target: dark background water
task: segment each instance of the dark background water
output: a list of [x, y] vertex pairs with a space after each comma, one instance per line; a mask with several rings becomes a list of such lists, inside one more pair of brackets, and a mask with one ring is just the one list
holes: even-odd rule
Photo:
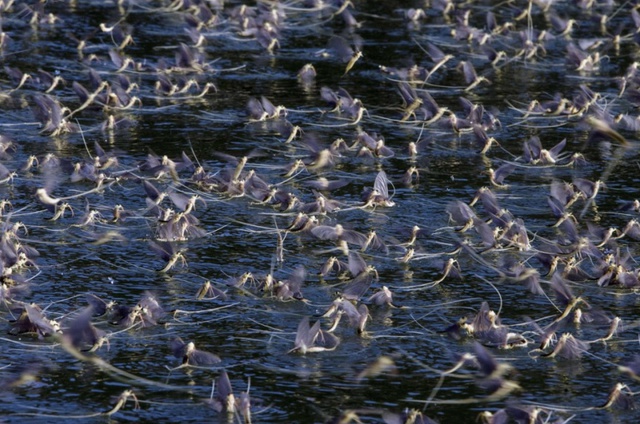
[[[191, 51], [201, 55], [205, 70], [182, 69], [167, 76], [214, 83], [218, 90], [196, 99], [197, 88], [185, 95], [167, 96], [154, 90], [162, 61], [173, 67], [178, 43], [192, 44], [185, 31], [189, 5], [157, 1], [123, 2], [45, 2], [42, 14], [31, 23], [36, 2], [18, 2], [2, 12], [2, 29], [9, 39], [3, 50], [3, 65], [33, 74], [40, 68], [66, 79], [50, 95], [73, 110], [81, 104], [71, 87], [73, 80], [88, 86], [90, 67], [112, 84], [120, 73], [139, 85], [130, 92], [142, 101], [126, 111], [92, 106], [74, 115], [84, 133], [44, 134], [33, 113], [34, 96], [44, 90], [28, 80], [19, 90], [6, 71], [2, 76], [0, 131], [14, 143], [1, 163], [18, 176], [0, 186], [0, 196], [12, 202], [13, 215], [3, 214], [3, 223], [23, 222], [29, 231], [19, 233], [22, 243], [38, 249], [37, 267], [22, 271], [31, 291], [14, 299], [47, 307], [47, 317], [65, 322], [86, 304], [82, 294], [90, 292], [123, 305], [135, 305], [147, 290], [155, 294], [168, 314], [157, 325], [123, 331], [100, 316], [92, 321], [114, 335], [96, 354], [115, 367], [167, 386], [131, 379], [121, 380], [69, 355], [54, 338], [6, 335], [0, 343], [2, 416], [7, 421], [47, 421], [52, 419], [30, 414], [49, 414], [64, 419], [110, 410], [123, 389], [133, 389], [141, 403], [138, 411], [129, 403], [110, 419], [117, 421], [234, 421], [240, 418], [216, 413], [204, 403], [221, 369], [227, 369], [236, 394], [250, 389], [254, 422], [324, 422], [356, 409], [363, 422], [380, 422], [383, 410], [398, 414], [408, 408], [423, 409], [443, 370], [455, 364], [455, 354], [475, 351], [472, 336], [455, 341], [440, 332], [463, 316], [473, 316], [485, 300], [515, 332], [529, 331], [528, 316], [548, 325], [559, 313], [547, 296], [528, 293], [520, 283], [502, 280], [493, 268], [511, 258], [544, 272], [533, 257], [545, 239], [562, 239], [546, 201], [552, 180], [601, 179], [611, 169], [606, 186], [578, 224], [582, 235], [588, 222], [621, 228], [638, 213], [617, 211], [618, 204], [637, 198], [638, 166], [635, 131], [619, 128], [630, 144], [619, 161], [612, 158], [619, 146], [589, 141], [590, 129], [580, 116], [540, 116], [528, 119], [510, 105], [523, 108], [532, 100], [547, 101], [557, 94], [572, 99], [582, 83], [602, 96], [596, 105], [611, 114], [637, 115], [633, 89], [619, 98], [619, 81], [638, 54], [630, 2], [583, 8], [572, 2], [555, 2], [547, 12], [533, 4], [531, 22], [517, 20], [512, 31], [493, 35], [488, 43], [506, 52], [509, 59], [492, 68], [477, 42], [454, 38], [457, 12], [470, 10], [470, 26], [485, 30], [485, 15], [492, 10], [500, 23], [512, 20], [527, 3], [517, 2], [493, 6], [491, 2], [456, 3], [454, 12], [446, 14], [421, 2], [356, 2], [349, 9], [361, 26], [349, 28], [330, 4], [315, 12], [305, 2], [283, 3], [278, 46], [270, 53], [251, 36], [242, 35], [234, 16], [242, 2], [201, 3], [218, 16], [217, 22], [200, 29], [207, 43]], [[276, 227], [285, 229], [297, 214], [250, 200], [201, 191], [188, 181], [191, 172], [179, 172], [180, 182], [136, 169], [151, 154], [179, 159], [182, 151], [212, 174], [230, 165], [216, 153], [250, 156], [246, 168], [308, 202], [315, 198], [307, 182], [320, 176], [348, 179], [349, 184], [326, 195], [356, 206], [364, 189], [373, 185], [378, 170], [384, 170], [394, 185], [395, 207], [339, 211], [318, 218], [327, 225], [339, 224], [363, 232], [374, 229], [389, 245], [389, 253], [369, 251], [362, 255], [380, 273], [365, 299], [385, 285], [393, 290], [395, 307], [370, 305], [369, 337], [360, 337], [342, 321], [336, 333], [342, 343], [332, 352], [292, 354], [297, 326], [304, 315], [319, 320], [343, 285], [336, 277], [319, 278], [318, 272], [334, 243], [291, 232], [284, 240], [284, 263], [276, 263]], [[535, 357], [536, 342], [511, 350], [490, 348], [498, 360], [514, 367], [510, 378], [522, 388], [496, 400], [486, 399], [476, 368], [464, 367], [458, 374], [465, 378], [446, 378], [424, 414], [441, 422], [472, 422], [482, 412], [523, 404], [549, 405], [545, 414], [581, 422], [632, 421], [637, 412], [617, 408], [597, 409], [618, 381], [635, 388], [633, 380], [616, 370], [638, 354], [636, 289], [598, 286], [593, 278], [571, 283], [571, 289], [608, 317], [621, 317], [625, 327], [607, 343], [591, 343], [590, 354], [574, 360]], [[186, 250], [187, 265], [162, 274], [163, 261], [148, 247], [159, 222], [147, 212], [144, 189], [138, 179], [124, 179], [100, 191], [69, 200], [76, 212], [54, 222], [34, 196], [36, 188], [47, 187], [54, 197], [70, 196], [95, 187], [93, 182], [71, 182], [66, 167], [21, 169], [29, 157], [51, 154], [70, 163], [92, 160], [94, 141], [119, 159], [108, 175], [129, 169], [158, 187], [202, 195], [193, 214], [208, 235], [175, 243]], [[454, 199], [469, 203], [479, 188], [490, 185], [488, 172], [508, 161], [519, 163], [504, 188], [493, 188], [502, 207], [524, 220], [532, 245], [526, 252], [504, 247], [483, 253], [483, 263], [463, 252], [456, 255], [463, 276], [418, 291], [410, 288], [440, 279], [440, 267], [462, 239], [483, 250], [480, 238], [474, 231], [455, 233], [445, 209]], [[488, 132], [500, 142], [483, 155], [471, 133], [457, 134], [443, 124], [402, 123], [403, 107], [396, 76], [380, 71], [380, 66], [402, 68], [434, 65], [422, 49], [429, 42], [455, 57], [422, 85], [437, 101], [462, 119], [461, 95], [495, 113], [502, 125]], [[249, 98], [264, 96], [287, 109], [286, 119], [327, 146], [338, 137], [351, 145], [359, 130], [380, 134], [395, 154], [392, 158], [361, 158], [354, 151], [345, 153], [332, 168], [284, 177], [283, 167], [310, 154], [300, 137], [288, 144], [271, 122], [250, 122], [245, 109]], [[270, 272], [284, 280], [301, 264], [308, 272], [302, 291], [307, 302], [282, 301], [247, 286], [245, 291], [226, 286], [228, 279], [249, 271], [259, 278]], [[582, 153], [587, 163], [580, 166], [535, 166], [521, 162], [523, 142], [535, 134], [547, 149], [566, 137], [565, 153]], [[551, 13], [580, 21], [570, 36], [552, 35], [537, 56], [517, 59], [521, 32], [533, 28], [555, 34], [548, 21]], [[171, 353], [170, 341], [178, 336], [222, 357], [221, 366], [167, 371], [180, 363]], [[368, 109], [358, 124], [335, 113], [320, 97], [320, 87], [344, 88]], [[116, 46], [110, 35], [99, 30], [100, 23], [130, 28], [134, 42], [122, 51], [141, 66], [119, 72], [107, 53]], [[593, 39], [602, 41], [600, 69], [582, 73], [567, 58], [567, 44]], [[363, 56], [345, 76], [345, 63], [326, 50], [330, 38], [338, 33], [350, 42], [361, 36]], [[356, 375], [382, 355], [392, 356], [398, 372], [359, 381]], [[609, 323], [568, 325], [561, 330], [587, 342], [606, 335]], [[456, 64], [468, 60], [492, 82], [468, 91]], [[403, 249], [395, 245], [406, 241], [414, 224], [422, 228], [416, 260], [402, 264]], [[228, 299], [195, 300], [196, 292], [206, 279], [227, 293]], [[601, 248], [629, 252], [634, 269], [638, 242], [627, 237]], [[120, 223], [109, 223], [110, 210], [118, 203], [140, 215]], [[106, 220], [89, 227], [77, 226], [86, 207], [100, 211]], [[317, 69], [316, 81], [305, 87], [296, 75], [307, 62]], [[410, 165], [420, 168], [420, 180], [409, 188], [400, 182]], [[111, 130], [99, 129], [109, 113], [130, 123]], [[405, 19], [406, 9], [424, 7], [427, 17], [414, 24]], [[127, 240], [91, 245], [94, 237], [112, 231]], [[34, 372], [34, 381], [13, 383], [25, 369]], [[605, 33], [599, 32], [599, 15], [612, 16]], [[407, 145], [418, 141], [419, 156], [410, 159]], [[7, 308], [1, 315], [8, 331], [14, 318]], [[247, 6], [277, 9], [276, 4], [257, 2]], [[541, 285], [553, 301], [548, 276]], [[481, 206], [474, 207], [481, 218], [490, 218]], [[88, 40], [80, 53], [75, 38]], [[585, 202], [578, 202], [573, 210], [578, 216]], [[171, 315], [175, 309], [200, 313]], [[622, 35], [619, 44], [612, 42], [616, 30]], [[59, 19], [47, 24], [47, 13]]]

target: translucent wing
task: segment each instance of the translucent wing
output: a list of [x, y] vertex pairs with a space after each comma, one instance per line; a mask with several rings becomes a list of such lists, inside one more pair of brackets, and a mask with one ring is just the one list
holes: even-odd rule
[[367, 265], [365, 261], [359, 253], [355, 252], [349, 252], [348, 261], [348, 266], [349, 270], [353, 277], [355, 277], [367, 270]]
[[171, 349], [172, 352], [175, 357], [180, 359], [183, 358], [186, 353], [186, 349], [187, 345], [180, 337], [176, 337], [176, 338], [172, 340], [170, 345]]
[[226, 405], [227, 399], [230, 395], [233, 395], [233, 393], [230, 381], [227, 372], [223, 370], [220, 375], [217, 381], [217, 392], [216, 396], [219, 401], [224, 405]]
[[388, 188], [388, 183], [390, 182], [387, 177], [385, 171], [380, 171], [377, 175], [374, 184], [374, 190], [386, 199], [390, 198], [389, 197]]
[[342, 61], [347, 62], [354, 54], [354, 50], [350, 47], [348, 41], [342, 37], [338, 36], [333, 36], [328, 43], [328, 47], [333, 50], [336, 54]]
[[220, 357], [212, 353], [204, 351], [198, 350], [194, 350], [191, 354], [189, 358], [189, 364], [196, 366], [210, 366], [221, 362]]
[[373, 276], [368, 272], [363, 272], [346, 285], [343, 291], [342, 290], [342, 295], [345, 299], [357, 301], [367, 292], [370, 287], [373, 280]]
[[338, 237], [338, 235], [335, 228], [330, 226], [322, 225], [314, 227], [311, 231], [313, 235], [322, 240], [336, 240]]

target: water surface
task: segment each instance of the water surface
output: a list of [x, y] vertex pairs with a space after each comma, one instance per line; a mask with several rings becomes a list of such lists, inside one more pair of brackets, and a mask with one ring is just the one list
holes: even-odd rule
[[[622, 319], [622, 329], [606, 342], [589, 343], [589, 352], [576, 359], [540, 357], [531, 319], [548, 326], [562, 311], [543, 266], [534, 256], [555, 244], [571, 245], [566, 227], [558, 227], [547, 201], [553, 181], [604, 180], [606, 186], [591, 204], [581, 198], [571, 207], [580, 236], [599, 244], [587, 225], [623, 229], [638, 211], [619, 211], [620, 204], [637, 198], [638, 166], [635, 129], [613, 121], [621, 113], [635, 120], [638, 82], [633, 74], [621, 96], [620, 79], [631, 72], [638, 51], [631, 3], [589, 6], [568, 2], [531, 6], [530, 19], [513, 20], [528, 3], [456, 2], [451, 12], [417, 2], [356, 2], [346, 9], [360, 25], [350, 27], [335, 5], [319, 2], [260, 2], [247, 4], [246, 21], [239, 18], [243, 2], [59, 2], [25, 2], [2, 9], [4, 36], [0, 131], [12, 142], [0, 162], [17, 176], [0, 185], [0, 197], [12, 203], [2, 213], [6, 241], [36, 247], [35, 265], [15, 270], [14, 280], [28, 282], [29, 291], [8, 298], [2, 316], [8, 332], [22, 302], [38, 304], [65, 328], [85, 305], [86, 292], [131, 307], [151, 292], [166, 311], [157, 324], [127, 329], [109, 323], [109, 315], [92, 318], [94, 325], [110, 333], [109, 345], [89, 354], [137, 377], [121, 377], [72, 356], [60, 345], [61, 336], [38, 338], [35, 334], [5, 335], [1, 343], [3, 417], [8, 422], [107, 419], [93, 414], [110, 411], [124, 390], [134, 390], [140, 409], [128, 403], [110, 418], [119, 421], [242, 421], [240, 415], [219, 414], [208, 406], [212, 383], [225, 368], [236, 394], [250, 390], [254, 422], [328, 422], [355, 410], [363, 422], [394, 422], [389, 414], [415, 409], [440, 422], [472, 422], [480, 413], [517, 405], [542, 407], [542, 415], [585, 422], [631, 420], [635, 412], [614, 406], [600, 409], [618, 381], [635, 388], [633, 379], [616, 369], [631, 362], [638, 351], [636, 287], [598, 286], [596, 274], [605, 254], [630, 255], [623, 269], [636, 275], [637, 242], [628, 235], [594, 248], [601, 254], [565, 253], [557, 273], [566, 277], [571, 256], [591, 275], [567, 283], [599, 319], [578, 324], [569, 319], [557, 331], [587, 342], [606, 336], [613, 317]], [[309, 203], [316, 198], [309, 182], [322, 177], [349, 182], [323, 195], [343, 203], [339, 211], [316, 215], [320, 223], [364, 232], [375, 230], [389, 249], [359, 252], [379, 273], [362, 299], [371, 313], [364, 337], [342, 320], [335, 333], [341, 342], [334, 351], [292, 354], [298, 324], [306, 315], [328, 330], [331, 319], [320, 318], [345, 286], [345, 279], [317, 274], [330, 256], [348, 261], [333, 242], [305, 234], [283, 232], [299, 213], [246, 196], [233, 197], [197, 186], [192, 176], [197, 165], [214, 177], [236, 167], [235, 159], [248, 156], [241, 180], [253, 171], [270, 185]], [[454, 366], [458, 354], [476, 352], [473, 334], [456, 340], [441, 332], [462, 317], [474, 318], [484, 300], [509, 328], [530, 342], [512, 349], [487, 346], [498, 362], [513, 367], [504, 377], [520, 389], [492, 398], [484, 387], [487, 378], [471, 363], [441, 381], [439, 372]], [[481, 187], [490, 187], [501, 205], [525, 224], [531, 245], [520, 249], [502, 240], [490, 249], [475, 229], [460, 233], [445, 211], [455, 200], [469, 204]], [[160, 273], [166, 262], [150, 248], [164, 222], [148, 205], [142, 179], [161, 190], [201, 196], [192, 212], [203, 234], [174, 242], [176, 249], [184, 249], [185, 262]], [[412, 88], [426, 91], [448, 112], [433, 124], [406, 114], [398, 83], [413, 65], [430, 69], [434, 64], [425, 51], [428, 42], [454, 57], [425, 81], [409, 81]], [[93, 163], [96, 142], [118, 161], [106, 170], [102, 189], [66, 200], [75, 211], [55, 220], [34, 195], [39, 187], [58, 199], [96, 188], [95, 180], [71, 181], [73, 163]], [[32, 78], [19, 87], [8, 67], [34, 75], [41, 69], [66, 80], [46, 95], [70, 109], [62, 114], [80, 131], [44, 131], [33, 110], [47, 87]], [[77, 110], [83, 103], [72, 88], [73, 81], [90, 88], [90, 69], [115, 88], [121, 76], [136, 84], [128, 94], [141, 100], [128, 107], [105, 102]], [[483, 154], [472, 131], [453, 132], [448, 121], [467, 117], [460, 96], [484, 108], [500, 122], [485, 131], [498, 142]], [[331, 166], [284, 175], [296, 158], [313, 164], [308, 140], [313, 137], [324, 149], [340, 137], [350, 146]], [[176, 336], [223, 358], [219, 366], [168, 370], [181, 364], [169, 347]], [[284, 282], [300, 266], [307, 270], [302, 290], [305, 301], [281, 298], [256, 288], [269, 272]], [[564, 97], [574, 104], [587, 87], [599, 96], [583, 111], [526, 115], [527, 105]], [[361, 195], [383, 169], [389, 179], [395, 207], [362, 208]], [[322, 87], [345, 90], [367, 108], [359, 120], [337, 112], [319, 95]], [[536, 135], [547, 150], [566, 138], [566, 146], [556, 164], [526, 163], [522, 143]], [[515, 278], [502, 278], [497, 269], [516, 262], [540, 272], [543, 294], [532, 294]], [[257, 122], [250, 120], [246, 103], [262, 96], [286, 108], [286, 116]], [[364, 53], [348, 73], [329, 40], [338, 35]], [[394, 155], [367, 155], [355, 141], [359, 132], [377, 133]], [[601, 57], [593, 70], [583, 71], [567, 57], [568, 45], [587, 46], [599, 43], [584, 53]], [[182, 161], [182, 152], [195, 164], [173, 174], [145, 168], [149, 157]], [[271, 51], [256, 40], [252, 24], [278, 14]], [[628, 140], [626, 148], [610, 137], [596, 137], [587, 115], [608, 123]], [[382, 355], [392, 358], [396, 371], [362, 379], [356, 377]], [[467, 60], [489, 81], [470, 90], [458, 66]], [[501, 187], [491, 186], [489, 171], [509, 162], [517, 165]], [[206, 11], [216, 17], [197, 28], [205, 41], [197, 47], [185, 30]], [[160, 75], [181, 86], [192, 79], [198, 85], [170, 95], [155, 88]], [[116, 38], [100, 29], [100, 23], [129, 31], [134, 42], [118, 50]], [[205, 280], [226, 293], [226, 298], [196, 300], [196, 294]], [[367, 299], [385, 286], [394, 292], [393, 305], [375, 306]], [[413, 260], [402, 262], [413, 225], [421, 227]], [[550, 24], [553, 15], [580, 22], [565, 36]], [[442, 279], [442, 266], [450, 257], [456, 260], [462, 277]], [[494, 67], [482, 52], [486, 44], [507, 53]], [[489, 11], [510, 28], [492, 34], [485, 20]], [[318, 76], [306, 85], [296, 75], [310, 62]], [[257, 278], [238, 290], [228, 283], [247, 271]], [[135, 214], [121, 222], [110, 221], [117, 203]], [[401, 180], [411, 165], [419, 170], [419, 179], [406, 186]], [[301, 134], [288, 143], [284, 122], [301, 127]], [[426, 16], [414, 23], [406, 17], [409, 8], [422, 8]], [[481, 201], [472, 208], [481, 221], [491, 220]], [[120, 69], [108, 52], [136, 62]], [[103, 218], [85, 226], [81, 218], [91, 210]], [[474, 37], [462, 37], [465, 10]], [[177, 53], [181, 46], [195, 58], [186, 65]], [[27, 227], [12, 235], [8, 230], [19, 221]], [[180, 211], [167, 197], [159, 206]], [[533, 34], [527, 51], [520, 55], [527, 34]], [[280, 262], [277, 233], [285, 238]], [[94, 242], [109, 233], [114, 239], [101, 244]], [[408, 152], [411, 143], [418, 143], [418, 155]], [[611, 16], [601, 32], [600, 16]], [[568, 167], [572, 154], [584, 158]], [[115, 128], [102, 127], [112, 115]], [[30, 155], [39, 163], [24, 168]], [[47, 154], [60, 160], [47, 166]], [[216, 87], [200, 95], [207, 82]]]

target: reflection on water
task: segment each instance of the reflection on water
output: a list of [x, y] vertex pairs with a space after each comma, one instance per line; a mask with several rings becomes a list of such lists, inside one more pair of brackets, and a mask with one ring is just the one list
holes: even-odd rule
[[[242, 393], [249, 392], [253, 422], [378, 422], [409, 422], [413, 408], [438, 421], [473, 421], [482, 413], [517, 415], [514, 408], [539, 409], [540, 417], [597, 421], [627, 418], [633, 379], [616, 368], [630, 363], [636, 354], [637, 212], [636, 103], [637, 14], [632, 4], [514, 2], [497, 6], [459, 2], [259, 2], [246, 6], [237, 1], [11, 2], [1, 2], [3, 72], [1, 76], [0, 161], [3, 280], [5, 334], [0, 345], [3, 411], [6, 421], [111, 418], [126, 421], [249, 421]], [[89, 322], [74, 321], [86, 305], [86, 292], [115, 303], [111, 312], [92, 316], [91, 325], [108, 333], [101, 349], [72, 356], [63, 346], [73, 336], [93, 334]], [[176, 337], [223, 358], [219, 367], [181, 367], [170, 345]], [[322, 323], [305, 356], [292, 352], [302, 318]], [[213, 381], [216, 395], [232, 389], [238, 411], [215, 413], [210, 398]], [[601, 409], [617, 382], [628, 384], [619, 400]], [[563, 332], [571, 335], [581, 349], [562, 348]], [[311, 63], [317, 75], [305, 81], [297, 73]], [[557, 333], [542, 351], [537, 350], [544, 333]], [[327, 332], [337, 318], [335, 349]], [[365, 334], [358, 334], [359, 319], [368, 316]], [[222, 368], [229, 374], [231, 389], [220, 380]], [[395, 207], [384, 207], [386, 189]], [[51, 320], [59, 322], [65, 335], [57, 334]], [[390, 290], [393, 298], [371, 295]]]

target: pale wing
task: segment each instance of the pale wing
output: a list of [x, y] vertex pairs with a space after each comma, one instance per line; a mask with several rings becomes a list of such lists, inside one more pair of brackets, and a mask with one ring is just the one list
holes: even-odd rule
[[387, 200], [389, 197], [388, 189], [388, 185], [389, 181], [384, 171], [380, 171], [377, 175], [374, 184], [374, 190]]
[[359, 253], [351, 251], [353, 252], [349, 252], [348, 261], [348, 268], [353, 277], [355, 277], [367, 270], [367, 265], [365, 261]]

